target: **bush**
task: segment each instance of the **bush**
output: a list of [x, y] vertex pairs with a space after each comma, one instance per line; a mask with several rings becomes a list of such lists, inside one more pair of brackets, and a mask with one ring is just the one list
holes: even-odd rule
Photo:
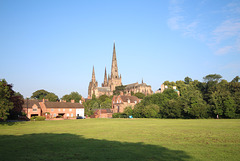
[[126, 114], [120, 113], [115, 113], [111, 116], [114, 118], [128, 118]]
[[32, 116], [30, 120], [32, 121], [36, 120], [34, 121], [44, 121], [46, 118], [43, 116], [33, 116], [33, 118]]

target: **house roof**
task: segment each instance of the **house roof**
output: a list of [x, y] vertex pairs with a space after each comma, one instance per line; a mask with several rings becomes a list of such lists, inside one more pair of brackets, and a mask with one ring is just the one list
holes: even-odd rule
[[39, 109], [40, 107], [39, 101], [34, 99], [35, 100], [31, 99], [28, 99], [28, 102], [25, 98], [23, 106], [21, 107], [26, 108], [32, 108], [32, 107], [35, 103]]
[[[140, 99], [138, 97], [134, 96], [120, 95], [119, 95], [122, 101], [124, 102], [128, 102], [129, 99], [130, 101], [130, 103], [135, 103], [135, 101], [139, 102]], [[114, 103], [118, 102], [116, 101], [118, 97], [115, 97], [114, 101], [116, 102]], [[122, 102], [121, 101], [121, 103], [122, 103]]]
[[78, 103], [64, 102], [45, 102], [46, 109], [47, 108], [84, 108], [82, 104]]
[[[101, 113], [112, 113], [111, 109], [101, 109]], [[100, 111], [100, 109], [92, 109], [96, 112]]]

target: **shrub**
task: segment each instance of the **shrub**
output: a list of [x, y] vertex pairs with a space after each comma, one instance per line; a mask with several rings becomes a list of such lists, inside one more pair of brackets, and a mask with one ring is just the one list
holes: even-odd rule
[[111, 116], [114, 118], [127, 118], [127, 115], [122, 113], [115, 113]]
[[43, 116], [33, 116], [33, 118], [32, 116], [30, 120], [32, 121], [36, 120], [34, 121], [44, 121], [46, 118]]

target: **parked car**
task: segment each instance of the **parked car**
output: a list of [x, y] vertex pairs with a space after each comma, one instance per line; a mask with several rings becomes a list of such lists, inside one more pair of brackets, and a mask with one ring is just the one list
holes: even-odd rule
[[85, 117], [83, 116], [77, 116], [76, 120], [77, 119], [85, 119]]

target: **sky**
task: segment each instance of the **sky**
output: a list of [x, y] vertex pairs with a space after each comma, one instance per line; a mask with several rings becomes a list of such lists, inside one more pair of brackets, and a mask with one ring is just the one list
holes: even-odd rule
[[114, 40], [116, 44], [116, 51], [119, 74], [121, 74], [123, 85], [143, 81], [152, 87], [155, 92], [165, 80], [172, 81], [183, 80], [187, 76], [195, 80], [203, 81], [203, 77], [209, 74], [220, 74], [225, 80], [230, 81], [236, 76], [240, 74], [240, 0], [173, 0], [169, 1], [149, 0], [120, 0], [116, 1], [104, 0], [99, 1], [87, 0], [0, 0], [0, 79], [5, 79], [13, 85], [14, 90], [21, 93], [25, 97], [29, 97], [37, 90], [43, 89], [56, 94], [60, 98], [64, 95], [75, 91], [87, 98], [88, 86], [91, 79], [93, 65], [99, 86], [103, 83], [105, 67], [110, 75]]

